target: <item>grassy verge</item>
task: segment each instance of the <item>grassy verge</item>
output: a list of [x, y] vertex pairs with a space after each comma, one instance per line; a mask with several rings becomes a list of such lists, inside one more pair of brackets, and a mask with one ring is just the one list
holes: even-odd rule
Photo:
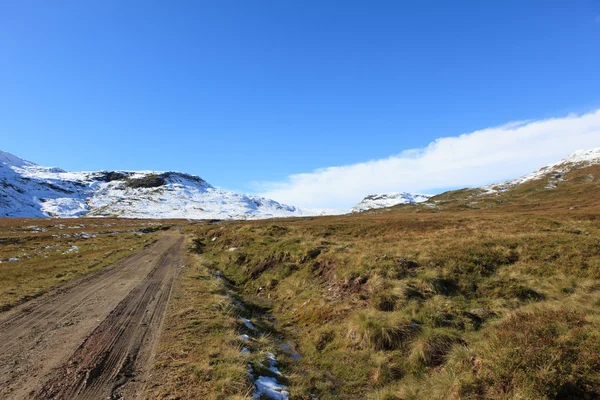
[[13, 219], [1, 219], [0, 227], [0, 310], [6, 310], [31, 298], [36, 297], [65, 282], [100, 270], [115, 263], [119, 260], [138, 251], [155, 240], [152, 232], [162, 224], [154, 222], [124, 220], [86, 219], [51, 220], [33, 219], [29, 220]]
[[225, 283], [216, 277], [199, 256], [193, 254], [180, 276], [170, 301], [153, 370], [152, 384], [146, 388], [145, 398], [177, 399], [181, 398], [224, 399], [244, 399], [252, 391], [248, 376], [247, 357], [241, 353], [242, 344], [237, 330], [238, 320], [235, 315], [232, 297], [228, 296], [228, 291]]
[[248, 296], [244, 302], [228, 281], [221, 278], [220, 272], [200, 254], [201, 250], [191, 245], [193, 250], [188, 260], [188, 264], [180, 276], [171, 298], [152, 371], [152, 376], [144, 390], [144, 398], [165, 399], [251, 399], [255, 388], [254, 381], [258, 376], [277, 377], [280, 382], [287, 383], [285, 378], [277, 375], [269, 368], [270, 360], [269, 355], [279, 353], [282, 357], [281, 344], [277, 340], [280, 336], [269, 317], [270, 310], [262, 299]]

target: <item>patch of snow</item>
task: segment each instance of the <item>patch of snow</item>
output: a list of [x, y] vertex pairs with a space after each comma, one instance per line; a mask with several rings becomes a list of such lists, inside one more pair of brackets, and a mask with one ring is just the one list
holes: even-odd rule
[[[289, 398], [289, 393], [286, 386], [279, 382], [276, 377], [259, 376], [255, 381], [256, 390], [254, 394], [254, 399], [259, 399], [263, 396], [276, 400]], [[278, 363], [273, 353], [268, 352], [266, 353], [269, 364], [268, 370], [277, 376], [283, 376], [277, 367]]]
[[249, 319], [243, 318], [244, 317], [240, 318], [240, 319], [248, 329], [252, 330], [256, 330], [256, 328]]
[[600, 147], [596, 148], [584, 150], [580, 150], [575, 152], [558, 162], [553, 165], [558, 165], [567, 163], [571, 164], [590, 163], [600, 163]]
[[260, 399], [262, 395], [274, 400], [287, 400], [289, 397], [289, 393], [286, 386], [280, 383], [273, 377], [259, 376], [254, 383], [256, 387], [256, 390], [254, 394], [254, 399]]
[[246, 342], [250, 340], [250, 336], [246, 334], [243, 334], [239, 336], [242, 341]]
[[39, 227], [35, 225], [30, 225], [32, 226], [28, 226], [22, 229], [27, 230], [34, 232], [46, 232], [46, 229]]
[[77, 238], [86, 239], [94, 238], [98, 235], [96, 234], [89, 234], [85, 232], [81, 232], [83, 233], [77, 233], [72, 236], [75, 238]]
[[277, 367], [278, 363], [274, 354], [270, 352], [267, 352], [266, 354], [269, 361], [269, 365], [268, 369], [275, 374], [280, 376], [282, 375], [278, 368]]
[[54, 199], [48, 199], [41, 204], [41, 211], [50, 216], [73, 217], [82, 216], [88, 212], [86, 204], [84, 200], [75, 198], [56, 198]]
[[415, 194], [404, 192], [400, 192], [398, 193], [394, 193], [372, 194], [366, 197], [357, 205], [350, 210], [353, 212], [360, 212], [372, 209], [391, 207], [400, 204], [411, 204], [424, 202], [433, 196], [422, 194]]

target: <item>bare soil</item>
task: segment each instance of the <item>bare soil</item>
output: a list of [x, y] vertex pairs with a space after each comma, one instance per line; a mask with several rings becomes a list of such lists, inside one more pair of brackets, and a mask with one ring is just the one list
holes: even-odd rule
[[174, 281], [185, 260], [184, 236], [177, 232], [167, 232], [155, 243], [112, 267], [94, 275], [70, 283], [63, 287], [15, 308], [0, 315], [0, 399], [106, 399], [135, 398], [143, 385], [160, 331], [166, 307]]

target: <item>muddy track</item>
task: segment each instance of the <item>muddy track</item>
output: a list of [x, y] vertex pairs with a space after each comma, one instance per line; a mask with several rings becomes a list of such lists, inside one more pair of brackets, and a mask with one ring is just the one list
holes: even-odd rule
[[67, 399], [134, 398], [143, 383], [147, 366], [151, 359], [174, 280], [184, 261], [183, 236], [177, 233], [168, 233], [155, 244], [128, 258], [112, 268], [18, 307], [0, 316], [0, 399]]

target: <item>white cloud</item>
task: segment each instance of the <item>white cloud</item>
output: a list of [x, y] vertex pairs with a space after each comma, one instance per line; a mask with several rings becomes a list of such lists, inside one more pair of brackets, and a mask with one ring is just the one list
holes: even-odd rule
[[285, 182], [267, 182], [261, 184], [261, 195], [289, 204], [306, 207], [323, 207], [347, 209], [359, 202], [363, 197], [371, 193], [404, 191], [426, 193], [459, 187], [479, 186], [521, 176], [560, 159], [577, 150], [600, 146], [600, 109], [590, 113], [536, 121], [514, 122], [498, 127], [488, 128], [454, 137], [439, 138], [423, 149], [410, 149], [384, 159], [369, 161], [351, 165], [328, 167], [311, 172], [291, 175]]

